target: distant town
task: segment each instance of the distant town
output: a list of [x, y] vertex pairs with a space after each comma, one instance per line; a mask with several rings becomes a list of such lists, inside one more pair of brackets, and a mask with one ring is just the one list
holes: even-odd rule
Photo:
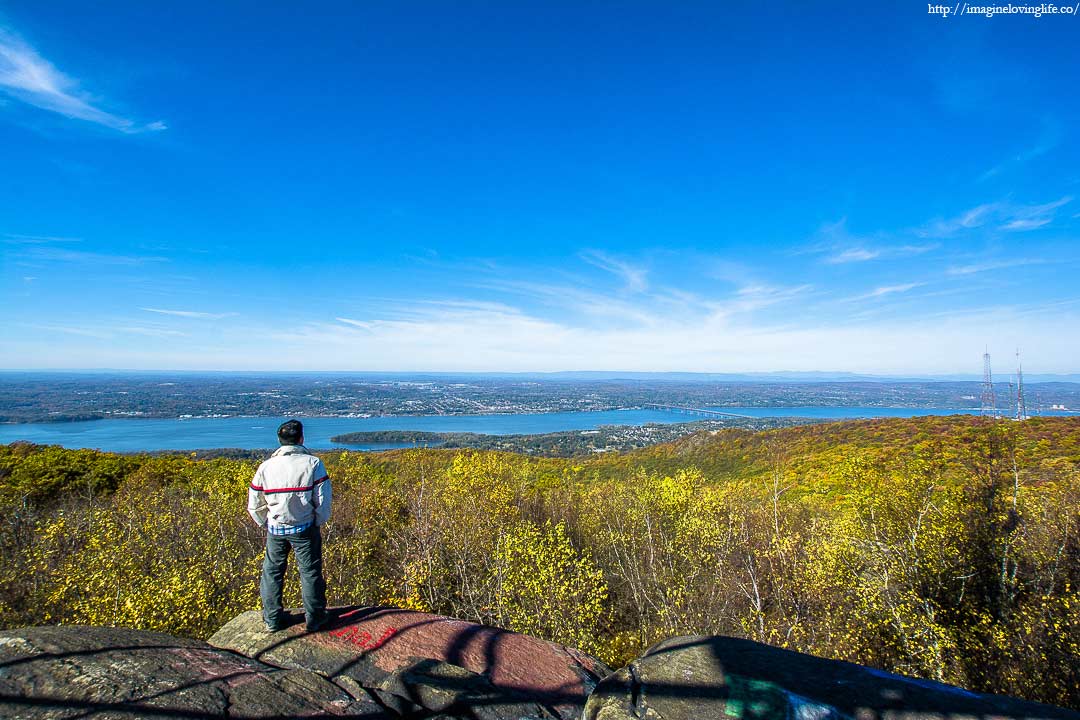
[[[978, 381], [808, 380], [713, 380], [706, 376], [651, 374], [643, 377], [545, 376], [452, 375], [183, 373], [171, 374], [0, 372], [0, 423], [57, 422], [114, 418], [192, 418], [254, 416], [348, 417], [543, 413], [644, 408], [656, 404], [692, 407], [796, 407], [800, 406], [942, 408], [979, 409], [984, 387]], [[1080, 383], [1068, 382], [1025, 382], [1027, 413], [1080, 408]], [[1012, 414], [1016, 396], [1009, 382], [996, 382], [996, 408], [1004, 415]]]

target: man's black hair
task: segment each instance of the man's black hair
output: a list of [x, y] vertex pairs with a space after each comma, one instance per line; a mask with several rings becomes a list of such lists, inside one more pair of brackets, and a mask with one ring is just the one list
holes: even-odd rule
[[303, 437], [303, 427], [301, 422], [295, 419], [291, 419], [281, 424], [278, 429], [277, 433], [279, 441], [281, 445], [297, 445], [301, 444]]

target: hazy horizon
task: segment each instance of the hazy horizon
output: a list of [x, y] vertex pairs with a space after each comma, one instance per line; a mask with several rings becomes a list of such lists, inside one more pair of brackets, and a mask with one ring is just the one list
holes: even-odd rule
[[[319, 370], [243, 369], [178, 369], [174, 368], [152, 369], [118, 368], [2, 368], [0, 375], [34, 374], [115, 375], [246, 375], [250, 376], [273, 375], [349, 376], [372, 377], [493, 377], [542, 378], [556, 376], [586, 379], [654, 379], [677, 378], [710, 379], [751, 382], [773, 379], [794, 382], [890, 381], [895, 382], [982, 382], [983, 376], [971, 373], [902, 375], [879, 373], [852, 373], [840, 371], [761, 371], [727, 372], [594, 370], [517, 371], [423, 370], [408, 371], [394, 370], [352, 370], [330, 369]], [[1080, 382], [1080, 372], [1049, 373], [1045, 372], [1031, 373], [1024, 371], [1024, 383], [1059, 382]], [[993, 372], [993, 382], [1012, 383], [1016, 376], [1015, 369], [1001, 369]]]

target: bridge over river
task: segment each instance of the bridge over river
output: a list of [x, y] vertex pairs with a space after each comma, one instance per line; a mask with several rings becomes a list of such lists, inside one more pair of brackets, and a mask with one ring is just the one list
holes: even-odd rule
[[754, 416], [718, 411], [713, 409], [674, 405], [647, 403], [642, 407], [694, 414], [706, 416], [724, 417], [745, 418], [751, 418]]

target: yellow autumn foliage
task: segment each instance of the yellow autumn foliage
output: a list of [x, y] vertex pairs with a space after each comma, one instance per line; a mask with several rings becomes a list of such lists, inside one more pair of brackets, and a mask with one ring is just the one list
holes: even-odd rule
[[[626, 454], [560, 460], [490, 452], [433, 450], [322, 454], [334, 482], [334, 512], [324, 531], [329, 602], [333, 604], [389, 604], [492, 624], [580, 647], [618, 666], [661, 639], [678, 634], [728, 634], [923, 677], [1080, 708], [1080, 420], [1065, 418], [1008, 423], [970, 418], [920, 418], [818, 425], [760, 433], [732, 430]], [[264, 538], [245, 513], [245, 495], [256, 464], [250, 461], [134, 456], [16, 445], [0, 449], [0, 627], [53, 623], [124, 625], [204, 638], [237, 613], [258, 606], [257, 583]], [[287, 578], [286, 604], [300, 604], [295, 569]]]

